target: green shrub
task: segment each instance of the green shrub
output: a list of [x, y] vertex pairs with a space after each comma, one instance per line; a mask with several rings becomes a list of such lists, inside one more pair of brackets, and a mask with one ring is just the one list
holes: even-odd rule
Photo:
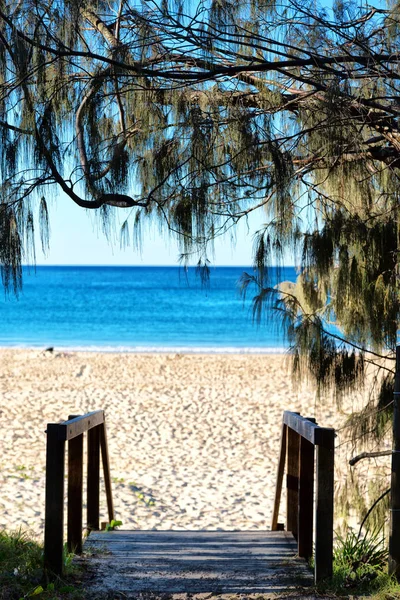
[[[83, 598], [82, 593], [75, 585], [69, 585], [59, 578], [52, 582], [44, 582], [43, 573], [43, 547], [39, 544], [27, 533], [20, 530], [15, 532], [0, 531], [0, 600], [24, 600], [28, 598], [37, 598], [41, 600], [56, 600], [60, 599], [71, 600]], [[72, 555], [65, 551], [64, 558], [66, 569], [70, 576], [74, 572], [71, 565]]]
[[388, 560], [388, 551], [385, 546], [382, 530], [367, 530], [363, 537], [359, 537], [352, 531], [348, 531], [346, 537], [338, 536], [334, 554], [334, 564], [332, 585], [335, 590], [351, 591], [355, 593], [370, 592], [386, 586], [391, 578], [388, 574], [387, 568]]
[[20, 530], [13, 533], [8, 533], [4, 531], [0, 531], [0, 574], [1, 578], [8, 577], [17, 577], [26, 578], [31, 576], [36, 572], [41, 569], [43, 552], [42, 547], [38, 544], [25, 532]]

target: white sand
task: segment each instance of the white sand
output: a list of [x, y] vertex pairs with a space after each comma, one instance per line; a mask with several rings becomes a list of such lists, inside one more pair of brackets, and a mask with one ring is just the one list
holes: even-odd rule
[[159, 354], [43, 353], [36, 350], [4, 350], [0, 351], [0, 386], [2, 401], [0, 412], [0, 527], [14, 528], [20, 525], [41, 536], [43, 528], [46, 424], [66, 419], [69, 414], [81, 414], [97, 409], [105, 409], [106, 415], [116, 516], [123, 521], [124, 528], [159, 529], [266, 529], [270, 527], [283, 410], [288, 409], [316, 418], [322, 426], [336, 426], [345, 419], [331, 402], [322, 407], [316, 403], [315, 393], [310, 388], [294, 391], [287, 359], [284, 355], [173, 355]]

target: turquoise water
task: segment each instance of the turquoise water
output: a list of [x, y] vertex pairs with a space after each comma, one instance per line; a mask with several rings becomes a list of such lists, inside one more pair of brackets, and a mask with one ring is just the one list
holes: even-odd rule
[[[11, 295], [0, 299], [0, 315], [1, 319], [0, 346], [33, 347], [55, 346], [60, 349], [75, 349], [121, 351], [257, 352], [270, 352], [283, 350], [285, 343], [279, 320], [273, 317], [259, 327], [253, 323], [251, 299], [255, 292], [250, 292], [245, 303], [239, 292], [238, 281], [244, 271], [251, 272], [250, 267], [218, 267], [211, 269], [210, 285], [205, 289], [193, 268], [187, 272], [177, 267], [72, 267], [37, 267], [36, 271], [24, 269], [24, 290], [17, 299]], [[280, 279], [295, 281], [295, 268], [287, 267], [280, 270]], [[271, 283], [277, 283], [277, 271], [273, 269]]]

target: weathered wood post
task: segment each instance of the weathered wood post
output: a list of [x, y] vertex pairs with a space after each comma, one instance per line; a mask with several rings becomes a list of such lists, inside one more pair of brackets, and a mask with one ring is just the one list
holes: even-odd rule
[[[314, 501], [314, 457], [315, 459], [314, 444], [301, 436], [300, 443], [299, 485], [298, 525], [298, 552], [299, 556], [308, 559], [312, 556], [313, 550], [313, 523]], [[315, 418], [308, 418], [309, 421], [315, 423]]]
[[277, 472], [277, 478], [275, 492], [275, 496], [271, 529], [272, 531], [276, 531], [283, 527], [283, 524], [278, 524], [280, 502], [281, 498], [283, 478], [284, 474], [286, 458], [287, 442], [287, 426], [283, 421], [282, 425], [280, 451]]
[[65, 462], [65, 442], [59, 434], [60, 430], [59, 424], [47, 424], [46, 470], [45, 509], [44, 556], [44, 561], [45, 569], [58, 575], [61, 575], [63, 571], [63, 540], [64, 518], [64, 484]]
[[114, 510], [111, 485], [110, 463], [109, 459], [107, 437], [105, 417], [104, 416], [104, 422], [100, 426], [100, 444], [102, 460], [107, 503], [109, 523], [111, 523], [114, 518]]
[[298, 514], [299, 492], [299, 474], [300, 466], [299, 462], [300, 442], [300, 435], [295, 431], [289, 427], [287, 434], [287, 499], [286, 522], [286, 529], [292, 532], [294, 537], [298, 539]]
[[396, 364], [394, 393], [393, 412], [393, 433], [392, 456], [391, 489], [391, 511], [389, 542], [389, 572], [395, 575], [398, 580], [400, 580], [400, 346], [396, 346]]
[[67, 535], [67, 543], [68, 551], [78, 554], [82, 554], [82, 517], [83, 495], [83, 434], [82, 434], [68, 441], [68, 502]]
[[100, 501], [100, 430], [99, 426], [96, 426], [88, 430], [87, 443], [87, 453], [88, 457], [87, 468], [87, 526], [88, 530], [99, 530], [100, 508], [99, 499]]
[[315, 539], [315, 581], [318, 582], [332, 576], [333, 568], [333, 531], [334, 509], [334, 442], [335, 434], [333, 429], [327, 429], [324, 434], [323, 444], [317, 445], [316, 454], [316, 492], [315, 515], [316, 534]]

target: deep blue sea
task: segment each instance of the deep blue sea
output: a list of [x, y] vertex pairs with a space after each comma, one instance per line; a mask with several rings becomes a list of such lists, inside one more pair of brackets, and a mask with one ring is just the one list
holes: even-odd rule
[[[251, 267], [216, 267], [211, 269], [209, 285], [205, 288], [193, 267], [186, 271], [178, 267], [130, 267], [67, 266], [63, 267], [39, 267], [29, 270], [24, 268], [22, 292], [17, 299], [11, 294], [0, 298], [1, 327], [0, 332], [0, 346], [31, 347], [44, 347], [53, 346], [59, 349], [78, 349], [112, 351], [251, 352], [270, 352], [283, 350], [285, 343], [280, 324], [276, 317], [258, 326], [253, 322], [251, 300], [256, 290], [250, 290], [245, 303], [239, 292], [238, 281], [244, 271], [251, 272]], [[296, 280], [295, 268], [287, 267], [280, 270], [280, 280]], [[273, 269], [271, 283], [277, 283], [277, 271]]]

